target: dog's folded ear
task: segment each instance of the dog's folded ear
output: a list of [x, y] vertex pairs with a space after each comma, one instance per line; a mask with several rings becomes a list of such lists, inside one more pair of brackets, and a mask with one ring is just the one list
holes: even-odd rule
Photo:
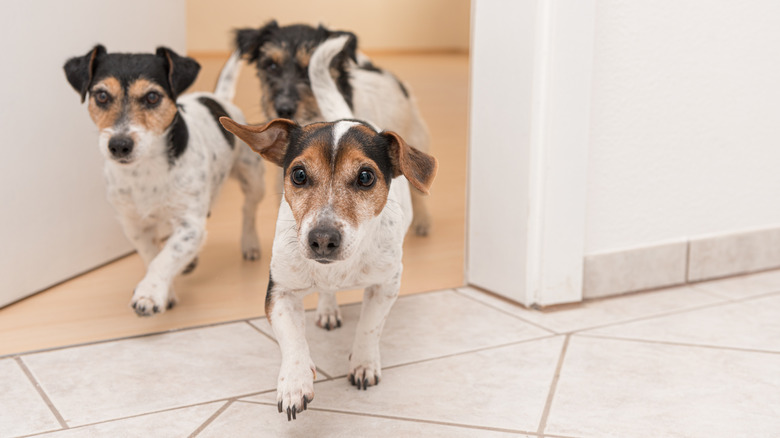
[[389, 141], [389, 154], [394, 173], [394, 177], [404, 175], [411, 184], [422, 193], [428, 194], [438, 169], [438, 162], [434, 157], [419, 150], [409, 145], [397, 134], [391, 131], [385, 131], [380, 134]]
[[86, 95], [92, 82], [93, 77], [97, 64], [99, 58], [107, 53], [104, 46], [97, 45], [85, 55], [80, 57], [74, 57], [68, 60], [63, 67], [68, 81], [75, 90], [80, 94], [82, 103], [85, 101]]
[[235, 30], [235, 45], [242, 55], [248, 58], [249, 62], [255, 62], [259, 57], [259, 51], [261, 47], [269, 38], [273, 33], [279, 29], [278, 23], [274, 20], [272, 20], [259, 29], [245, 28]]
[[171, 97], [175, 100], [177, 96], [189, 87], [194, 81], [199, 73], [200, 67], [199, 63], [192, 58], [180, 56], [170, 49], [165, 47], [158, 47], [156, 51], [157, 56], [163, 58], [168, 75], [168, 84], [172, 93]]
[[265, 159], [281, 167], [283, 166], [284, 158], [290, 139], [291, 133], [300, 127], [295, 122], [285, 119], [276, 119], [269, 122], [265, 126], [255, 125], [243, 125], [238, 123], [227, 117], [221, 117], [219, 120], [223, 127], [240, 138]]

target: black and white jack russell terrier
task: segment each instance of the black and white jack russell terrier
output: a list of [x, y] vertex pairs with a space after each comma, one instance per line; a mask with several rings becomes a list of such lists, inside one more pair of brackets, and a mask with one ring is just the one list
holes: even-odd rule
[[248, 126], [224, 117], [220, 119], [224, 127], [238, 136], [267, 160], [282, 167], [284, 174], [284, 192], [277, 220], [265, 309], [282, 353], [282, 362], [277, 385], [278, 412], [286, 412], [288, 420], [293, 419], [313, 400], [316, 371], [305, 336], [303, 296], [316, 291], [334, 295], [337, 290], [365, 288], [361, 312], [349, 361], [348, 380], [360, 390], [378, 384], [381, 376], [379, 341], [386, 319], [399, 291], [402, 271], [402, 247], [405, 235], [412, 221], [412, 207], [409, 184], [427, 194], [439, 167], [435, 158], [411, 146], [397, 133], [379, 130], [369, 123], [352, 119], [352, 112], [338, 90], [329, 70], [330, 61], [342, 51], [349, 36], [339, 36], [320, 45], [312, 56], [309, 71], [313, 91], [323, 115], [334, 122], [320, 122], [302, 126], [290, 120], [276, 119], [263, 126]]
[[212, 205], [227, 175], [236, 177], [245, 196], [241, 244], [244, 260], [260, 259], [260, 248], [255, 221], [257, 205], [264, 196], [263, 164], [261, 158], [217, 122], [224, 115], [243, 121], [242, 112], [232, 103], [241, 55], [235, 52], [223, 68], [214, 93], [193, 93], [181, 95], [194, 81], [201, 67], [194, 59], [180, 56], [168, 48], [159, 47], [154, 54], [107, 53], [103, 45], [97, 45], [84, 56], [71, 58], [64, 66], [67, 79], [83, 100], [89, 98], [89, 114], [99, 130], [99, 148], [105, 159], [104, 169], [108, 199], [117, 211], [125, 233], [147, 266], [146, 274], [134, 290], [131, 305], [139, 316], [148, 316], [163, 312], [177, 302], [172, 286], [175, 275], [193, 270], [206, 234], [205, 225]]

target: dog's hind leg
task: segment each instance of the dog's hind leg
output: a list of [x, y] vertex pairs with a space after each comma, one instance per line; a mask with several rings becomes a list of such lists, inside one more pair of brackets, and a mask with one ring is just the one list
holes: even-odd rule
[[429, 207], [429, 202], [427, 197], [413, 188], [410, 187], [413, 212], [413, 220], [411, 226], [411, 228], [417, 236], [428, 236], [432, 224], [432, 220]]
[[334, 292], [330, 291], [323, 291], [319, 293], [318, 300], [318, 304], [316, 312], [316, 325], [324, 329], [329, 331], [333, 329], [340, 328], [342, 324], [341, 316], [336, 298]]
[[[430, 212], [429, 202], [429, 198], [412, 187], [410, 187], [413, 212], [413, 220], [410, 227], [417, 236], [427, 236], [431, 230], [432, 224], [432, 216]], [[427, 128], [420, 115], [418, 110], [415, 105], [410, 105], [409, 115], [411, 115], [409, 121], [409, 126], [401, 132], [405, 139], [409, 144], [426, 153], [430, 153], [430, 136]]]
[[239, 182], [242, 191], [244, 195], [241, 243], [243, 258], [247, 260], [260, 260], [260, 245], [256, 227], [256, 216], [258, 205], [264, 197], [265, 190], [264, 175], [264, 166], [261, 157], [239, 141], [239, 154], [234, 165], [232, 174]]
[[381, 377], [381, 369], [379, 345], [380, 337], [391, 307], [397, 298], [400, 287], [400, 271], [389, 284], [371, 286], [365, 289], [359, 322], [357, 327], [349, 362], [349, 370], [348, 379], [352, 385], [365, 390], [368, 386], [377, 385]]

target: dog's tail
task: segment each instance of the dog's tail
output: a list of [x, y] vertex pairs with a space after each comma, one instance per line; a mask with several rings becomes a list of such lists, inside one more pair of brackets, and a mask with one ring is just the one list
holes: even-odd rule
[[350, 38], [355, 38], [348, 35], [342, 35], [327, 40], [319, 45], [311, 57], [308, 72], [312, 90], [325, 121], [353, 118], [353, 114], [349, 106], [337, 87], [335, 82], [330, 73], [330, 66], [332, 61], [345, 47]]
[[241, 55], [240, 51], [236, 50], [231, 55], [223, 67], [220, 74], [215, 87], [214, 94], [219, 97], [229, 101], [233, 100], [235, 93], [236, 86], [240, 69], [240, 63]]

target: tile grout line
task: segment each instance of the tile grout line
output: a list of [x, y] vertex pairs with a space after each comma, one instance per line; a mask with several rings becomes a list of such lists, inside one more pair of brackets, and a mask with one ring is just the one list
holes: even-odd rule
[[[258, 315], [249, 317], [190, 326], [175, 328], [154, 332], [134, 334], [125, 336], [121, 336], [113, 338], [103, 339], [58, 346], [0, 354], [0, 359], [12, 358], [18, 356], [37, 354], [74, 348], [128, 340], [161, 335], [188, 331], [241, 323], [261, 319], [267, 319], [266, 315]], [[403, 299], [420, 295], [444, 292], [455, 291], [455, 288], [445, 288], [411, 293], [400, 296], [398, 299]], [[345, 307], [359, 305], [363, 302], [361, 301], [353, 303], [340, 304], [339, 307]], [[311, 309], [304, 311], [307, 313], [316, 311], [316, 309]]]
[[481, 304], [487, 307], [500, 312], [504, 314], [508, 315], [528, 324], [548, 332], [552, 334], [557, 335], [563, 334], [529, 320], [488, 303], [479, 300], [464, 293], [457, 289], [453, 289], [456, 293], [473, 301]]
[[571, 336], [570, 334], [565, 337], [564, 341], [554, 375], [551, 384], [541, 419], [536, 434], [543, 435], [546, 427], [554, 395], [557, 389], [557, 386]]
[[733, 304], [733, 302], [724, 299], [724, 301], [700, 305], [698, 306], [665, 311], [655, 314], [640, 316], [634, 318], [612, 322], [600, 325], [590, 326], [563, 332], [562, 334], [578, 334], [585, 331], [592, 330], [619, 325], [642, 321], [650, 319], [696, 311], [709, 308]]
[[70, 429], [69, 426], [41, 386], [32, 373], [23, 361], [21, 357], [18, 356], [13, 358], [33, 385], [60, 425], [64, 430]]
[[[274, 342], [278, 347], [278, 343], [274, 337], [252, 324], [251, 321], [247, 320], [246, 323], [255, 330]], [[330, 381], [333, 377], [327, 373], [322, 369], [320, 367], [316, 367], [317, 373], [322, 374], [326, 379], [323, 381]]]
[[258, 332], [269, 339], [278, 346], [278, 341], [273, 337], [260, 329], [253, 324], [252, 324], [250, 320], [246, 320], [245, 322], [251, 327]]
[[[516, 341], [499, 345], [484, 347], [430, 358], [422, 359], [415, 361], [402, 363], [384, 367], [382, 367], [382, 370], [392, 369], [429, 362], [442, 359], [446, 359], [458, 356], [471, 354], [496, 349], [514, 346], [530, 342], [554, 338], [560, 336], [556, 334], [549, 334], [549, 335]], [[334, 380], [346, 377], [348, 375], [344, 374], [345, 375], [339, 375], [332, 378]]]
[[229, 400], [224, 404], [213, 414], [202, 424], [194, 431], [190, 434], [188, 438], [194, 438], [199, 434], [214, 421], [232, 405], [236, 400], [235, 398]]
[[723, 350], [737, 352], [768, 354], [776, 355], [780, 354], [780, 351], [776, 351], [744, 348], [738, 347], [730, 347], [710, 345], [694, 344], [678, 342], [654, 340], [650, 339], [629, 338], [614, 336], [598, 334], [578, 333], [577, 336], [592, 338], [613, 340], [631, 342], [647, 343], [683, 347], [706, 348], [706, 349]]
[[[274, 389], [267, 390], [244, 394], [237, 396], [226, 397], [185, 405], [161, 409], [153, 411], [104, 420], [96, 421], [95, 422], [82, 424], [69, 428], [69, 430], [76, 430], [88, 427], [136, 418], [179, 410], [202, 406], [213, 403], [226, 402], [233, 400], [239, 400], [243, 398], [260, 395], [275, 391]], [[19, 438], [24, 438], [33, 437], [49, 433], [51, 432], [39, 432], [21, 437]]]
[[[484, 430], [511, 433], [515, 434], [519, 433], [541, 437], [544, 436], [535, 432], [519, 430], [490, 427], [447, 422], [443, 421], [421, 419], [368, 413], [349, 411], [344, 411], [336, 409], [321, 408], [313, 407], [310, 405], [308, 409], [312, 411], [332, 413], [349, 415], [373, 418], [378, 418], [417, 423], [422, 423], [470, 429], [479, 430]], [[277, 405], [266, 402], [248, 401], [241, 401], [241, 402], [273, 407]]]
[[691, 246], [691, 242], [692, 241], [688, 240], [686, 246], [686, 253], [685, 274], [685, 279], [684, 284], [689, 284], [691, 283], [690, 278], [690, 260]]
[[692, 283], [690, 286], [698, 291], [705, 293], [711, 296], [726, 300], [732, 303], [736, 303], [749, 301], [757, 299], [765, 298], [770, 296], [780, 294], [780, 291], [772, 291], [744, 297], [733, 297], [721, 292], [711, 290], [706, 287], [706, 282]]

